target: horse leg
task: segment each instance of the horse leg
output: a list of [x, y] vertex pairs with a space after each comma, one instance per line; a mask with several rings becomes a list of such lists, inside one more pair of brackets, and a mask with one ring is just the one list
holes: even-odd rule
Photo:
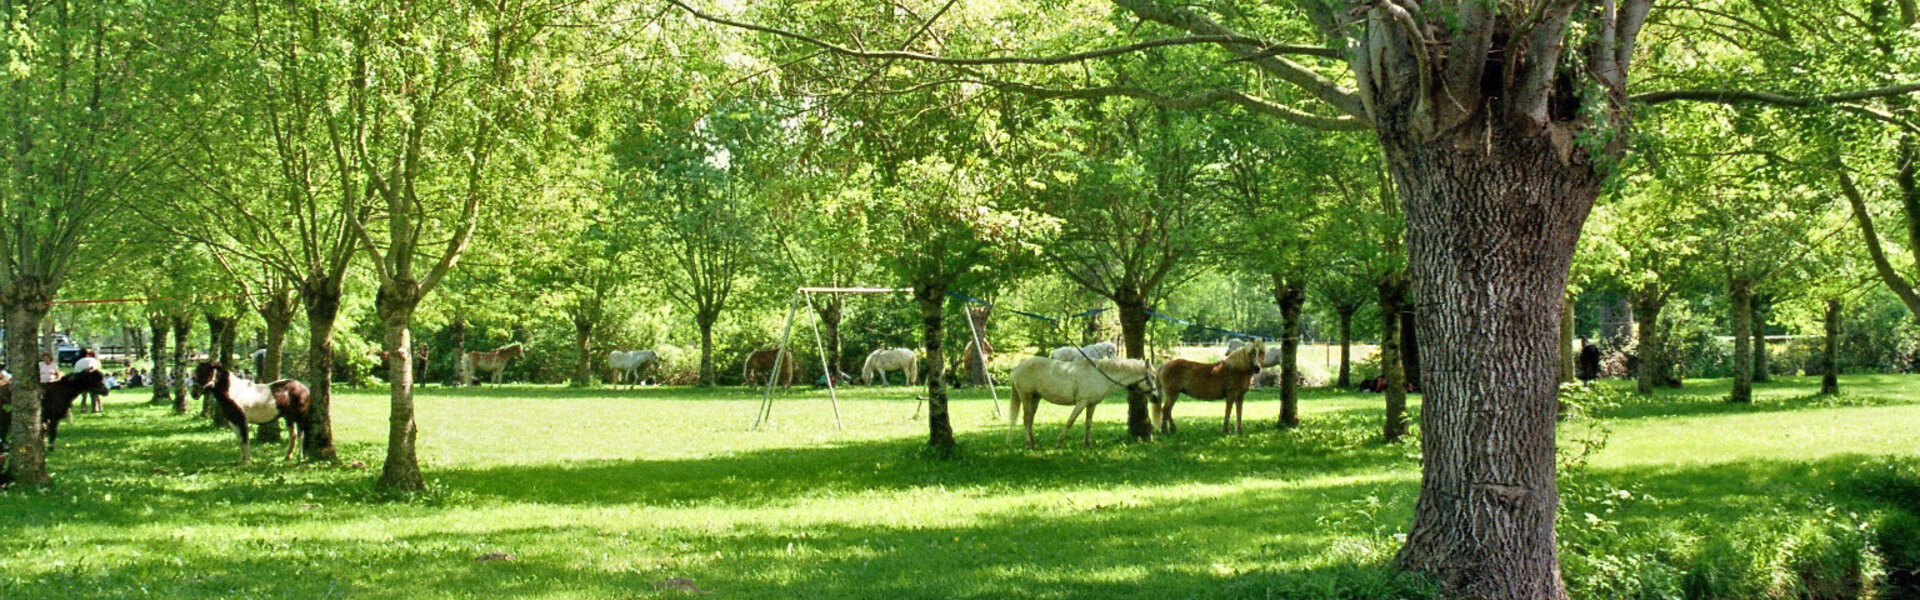
[[1222, 434], [1232, 434], [1232, 423], [1234, 410], [1234, 406], [1231, 397], [1224, 398], [1225, 411], [1223, 417]]
[[1243, 417], [1244, 419], [1244, 392], [1235, 396], [1232, 403], [1235, 411], [1235, 433], [1244, 435]]
[[47, 439], [47, 452], [53, 451], [57, 440], [57, 433], [60, 422], [56, 420], [42, 423], [45, 431]]
[[1035, 447], [1035, 438], [1033, 428], [1039, 402], [1038, 395], [1031, 395], [1023, 405], [1023, 409], [1027, 446], [1030, 450]]
[[1084, 426], [1083, 446], [1091, 448], [1091, 428], [1094, 421], [1093, 416], [1097, 404], [1087, 404]]
[[234, 425], [239, 441], [241, 449], [241, 457], [240, 464], [247, 464], [251, 462], [250, 452], [249, 425], [244, 417], [239, 419], [235, 420]]
[[286, 415], [284, 419], [287, 438], [286, 450], [283, 458], [283, 462], [291, 461], [296, 447], [296, 442], [301, 436], [299, 427], [292, 415]]
[[1070, 433], [1076, 421], [1085, 407], [1080, 404], [1076, 404], [1073, 409], [1065, 426], [1058, 438], [1056, 444], [1057, 447], [1062, 447], [1066, 436]]

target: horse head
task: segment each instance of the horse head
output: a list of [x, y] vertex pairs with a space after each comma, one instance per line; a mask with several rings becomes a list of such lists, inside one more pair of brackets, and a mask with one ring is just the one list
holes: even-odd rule
[[525, 351], [521, 343], [515, 342], [497, 350], [499, 357], [506, 360], [510, 360], [522, 357]]
[[227, 389], [230, 384], [229, 379], [229, 371], [220, 363], [213, 361], [198, 363], [192, 376], [195, 383], [193, 390], [196, 398], [205, 393], [212, 392], [221, 392]]
[[1226, 359], [1230, 366], [1237, 368], [1249, 370], [1261, 370], [1264, 366], [1265, 347], [1263, 341], [1254, 340], [1230, 352]]

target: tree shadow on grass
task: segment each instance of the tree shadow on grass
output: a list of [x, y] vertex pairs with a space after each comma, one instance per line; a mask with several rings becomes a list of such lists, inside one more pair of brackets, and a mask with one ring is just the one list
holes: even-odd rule
[[[1021, 508], [954, 522], [945, 515], [927, 515], [937, 525], [828, 523], [768, 527], [749, 522], [718, 529], [637, 518], [551, 526], [489, 528], [477, 522], [449, 531], [387, 537], [251, 538], [224, 544], [181, 544], [165, 537], [126, 537], [102, 542], [133, 558], [121, 558], [109, 568], [62, 569], [18, 579], [9, 587], [9, 598], [119, 598], [135, 588], [157, 597], [546, 597], [631, 598], [678, 597], [655, 586], [671, 578], [685, 578], [715, 598], [1222, 598], [1321, 597], [1392, 598], [1418, 585], [1381, 567], [1389, 549], [1356, 531], [1330, 531], [1319, 517], [1386, 491], [1410, 505], [1412, 481], [1258, 488], [1104, 506], [1061, 503]], [[476, 562], [475, 557], [494, 551], [515, 555], [512, 562]], [[1404, 521], [1404, 509], [1393, 509], [1381, 518]]]
[[917, 438], [846, 443], [814, 447], [771, 449], [712, 457], [666, 460], [609, 460], [564, 464], [501, 465], [437, 470], [433, 473], [450, 487], [485, 498], [559, 504], [628, 503], [707, 503], [747, 506], [820, 494], [914, 489], [920, 487], [1011, 492], [1062, 487], [1220, 483], [1251, 477], [1287, 480], [1397, 469], [1410, 472], [1418, 468], [1405, 447], [1351, 442], [1348, 422], [1330, 420], [1283, 432], [1265, 431], [1229, 437], [1215, 432], [1183, 432], [1146, 445], [1099, 439], [1091, 450], [1072, 442], [1060, 449], [1027, 450], [1018, 443], [1009, 446], [1002, 432], [979, 432], [961, 435], [962, 459], [947, 462], [920, 458], [925, 443]]
[[1684, 393], [1678, 391], [1650, 396], [1632, 396], [1619, 405], [1598, 412], [1601, 418], [1617, 420], [1674, 417], [1769, 413], [1821, 409], [1884, 406], [1914, 404], [1913, 400], [1901, 397], [1860, 394], [1824, 395], [1814, 391], [1783, 397], [1779, 394], [1758, 398], [1752, 403], [1731, 403], [1723, 396], [1700, 392]]

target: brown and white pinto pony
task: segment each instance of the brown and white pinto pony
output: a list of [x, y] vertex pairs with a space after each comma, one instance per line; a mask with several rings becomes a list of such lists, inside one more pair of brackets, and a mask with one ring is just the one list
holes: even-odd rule
[[492, 372], [492, 384], [501, 384], [502, 372], [511, 360], [524, 356], [524, 349], [518, 341], [491, 351], [470, 351], [463, 354], [460, 361], [460, 374], [462, 385], [474, 386], [476, 369]]
[[762, 378], [771, 373], [775, 366], [776, 358], [780, 366], [779, 381], [784, 390], [792, 385], [798, 368], [791, 353], [786, 351], [773, 349], [764, 349], [752, 352], [747, 358], [743, 367], [743, 378], [742, 385], [749, 386], [761, 385]]
[[1172, 433], [1178, 430], [1171, 413], [1181, 393], [1202, 400], [1225, 399], [1226, 405], [1222, 433], [1243, 433], [1244, 398], [1251, 384], [1252, 377], [1264, 367], [1265, 348], [1263, 343], [1256, 340], [1229, 353], [1224, 360], [1214, 363], [1203, 363], [1182, 359], [1172, 359], [1159, 368], [1160, 400], [1153, 408], [1153, 414], [1162, 433]]
[[[67, 375], [56, 381], [43, 384], [40, 402], [40, 421], [47, 443], [47, 449], [50, 453], [55, 446], [59, 424], [69, 416], [75, 399], [86, 392], [92, 392], [101, 396], [107, 396], [110, 390], [104, 385], [104, 374], [96, 369]], [[4, 430], [0, 430], [0, 446], [5, 446], [11, 429], [11, 405], [15, 387], [14, 383], [10, 381], [0, 387], [0, 424], [4, 424]]]
[[235, 430], [241, 447], [241, 463], [251, 462], [249, 433], [251, 425], [283, 419], [287, 437], [287, 448], [283, 460], [291, 460], [297, 445], [307, 432], [311, 405], [309, 388], [297, 380], [285, 379], [265, 384], [258, 384], [236, 375], [218, 362], [203, 362], [196, 366], [193, 377], [197, 387], [212, 397], [224, 417]]

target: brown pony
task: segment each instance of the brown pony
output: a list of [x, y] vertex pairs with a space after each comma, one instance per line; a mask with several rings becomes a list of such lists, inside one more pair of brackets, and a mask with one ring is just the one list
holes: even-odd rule
[[1244, 411], [1244, 398], [1251, 384], [1251, 378], [1263, 368], [1265, 350], [1263, 342], [1256, 341], [1231, 351], [1224, 360], [1216, 363], [1203, 363], [1175, 358], [1160, 367], [1158, 375], [1161, 387], [1160, 402], [1152, 408], [1162, 433], [1172, 433], [1178, 430], [1172, 415], [1173, 406], [1182, 393], [1200, 400], [1225, 399], [1226, 403], [1223, 433], [1243, 433], [1244, 429], [1241, 423]]
[[524, 355], [524, 350], [520, 343], [516, 342], [492, 351], [483, 352], [475, 351], [466, 352], [461, 358], [460, 373], [462, 384], [470, 386], [474, 384], [475, 369], [492, 371], [492, 383], [497, 384], [501, 382], [502, 373], [508, 362]]
[[797, 371], [797, 366], [791, 353], [781, 350], [768, 349], [753, 351], [745, 361], [742, 384], [746, 386], [755, 386], [760, 380], [760, 376], [772, 372], [777, 358], [780, 365], [780, 382], [783, 388], [791, 387]]

